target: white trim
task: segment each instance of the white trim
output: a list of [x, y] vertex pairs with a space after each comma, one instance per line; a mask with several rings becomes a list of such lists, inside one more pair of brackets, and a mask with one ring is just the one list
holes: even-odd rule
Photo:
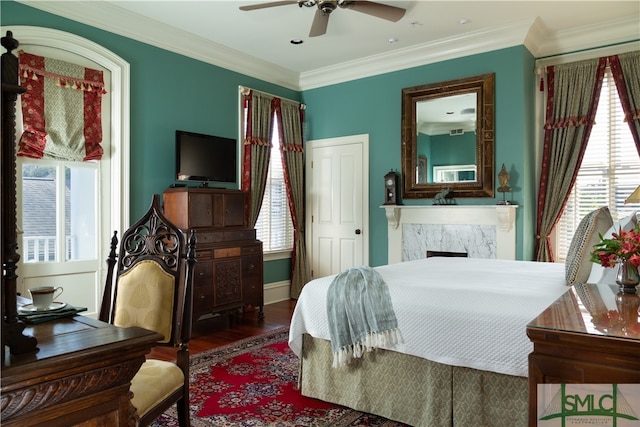
[[264, 305], [267, 305], [282, 301], [290, 300], [290, 281], [282, 281], [270, 283], [264, 285]]
[[271, 261], [285, 259], [290, 259], [292, 256], [292, 250], [281, 250], [277, 251], [263, 252], [263, 261]]
[[558, 55], [536, 60], [536, 72], [539, 73], [543, 72], [543, 68], [553, 65], [565, 64], [579, 61], [624, 53], [633, 51], [640, 50], [640, 41], [636, 41], [613, 46], [611, 46], [572, 53]]

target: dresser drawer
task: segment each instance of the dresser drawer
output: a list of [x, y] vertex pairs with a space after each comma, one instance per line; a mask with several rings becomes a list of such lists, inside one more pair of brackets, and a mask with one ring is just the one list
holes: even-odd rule
[[212, 280], [213, 276], [212, 271], [212, 261], [199, 261], [194, 266], [194, 287], [207, 285], [210, 286], [212, 285]]
[[242, 255], [262, 255], [262, 245], [260, 244], [258, 245], [254, 245], [246, 246], [242, 247]]
[[222, 258], [237, 257], [241, 255], [241, 248], [239, 247], [230, 247], [226, 248], [220, 248], [214, 249], [213, 254], [214, 252], [214, 258], [218, 259]]

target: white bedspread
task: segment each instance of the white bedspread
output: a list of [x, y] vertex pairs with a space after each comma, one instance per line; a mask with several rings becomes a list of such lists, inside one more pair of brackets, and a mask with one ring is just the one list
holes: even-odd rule
[[[451, 365], [467, 367], [499, 373], [526, 377], [528, 373], [528, 354], [534, 349], [526, 334], [526, 325], [567, 290], [563, 264], [488, 259], [436, 257], [377, 267], [387, 284], [404, 342], [388, 349]], [[302, 335], [306, 333], [316, 338], [330, 340], [326, 309], [326, 293], [334, 275], [310, 281], [303, 289], [295, 308], [291, 323], [289, 345], [296, 355], [301, 356]]]

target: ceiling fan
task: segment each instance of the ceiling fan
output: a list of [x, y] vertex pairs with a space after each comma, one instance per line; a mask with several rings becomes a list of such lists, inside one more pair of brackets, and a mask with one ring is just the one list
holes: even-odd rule
[[265, 8], [294, 4], [298, 4], [299, 8], [317, 6], [310, 32], [308, 37], [314, 37], [322, 35], [326, 33], [329, 16], [337, 7], [349, 9], [390, 21], [396, 22], [403, 17], [406, 11], [405, 9], [370, 1], [330, 0], [291, 0], [287, 1], [276, 1], [244, 6], [240, 6], [239, 10], [248, 11]]

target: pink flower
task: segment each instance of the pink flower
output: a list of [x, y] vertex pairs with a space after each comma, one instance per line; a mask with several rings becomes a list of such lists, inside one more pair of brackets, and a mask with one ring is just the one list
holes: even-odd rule
[[601, 264], [605, 268], [612, 267], [621, 262], [628, 260], [636, 267], [640, 266], [640, 223], [632, 231], [621, 230], [617, 233], [612, 233], [612, 237], [607, 239], [600, 235], [601, 240], [598, 244], [594, 245], [594, 250], [591, 255], [591, 261]]

